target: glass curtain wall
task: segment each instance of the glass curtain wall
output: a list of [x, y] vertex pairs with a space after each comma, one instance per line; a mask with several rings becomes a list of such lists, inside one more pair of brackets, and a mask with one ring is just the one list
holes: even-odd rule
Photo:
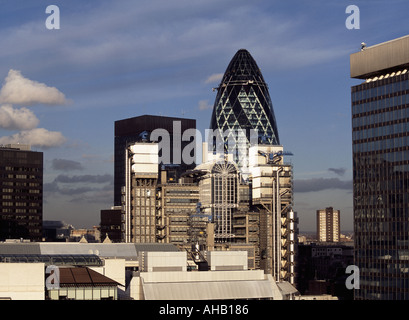
[[355, 290], [355, 299], [409, 300], [409, 196], [408, 192], [409, 178], [409, 81], [408, 73], [404, 71], [375, 78], [352, 88], [353, 168], [355, 248], [355, 264], [359, 267], [360, 283], [360, 289]]

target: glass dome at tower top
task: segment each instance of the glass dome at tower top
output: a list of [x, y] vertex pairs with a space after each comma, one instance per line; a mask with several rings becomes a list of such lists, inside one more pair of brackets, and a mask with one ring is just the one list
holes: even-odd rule
[[[254, 129], [258, 130], [259, 143], [275, 145], [280, 145], [277, 127], [272, 104], [267, 85], [260, 70], [255, 61], [248, 51], [244, 49], [239, 49], [230, 62], [218, 87], [210, 124], [210, 129], [214, 130], [218, 129], [223, 132], [229, 129], [235, 130], [239, 129], [243, 129], [247, 131]], [[249, 137], [247, 132], [247, 143], [249, 143]]]

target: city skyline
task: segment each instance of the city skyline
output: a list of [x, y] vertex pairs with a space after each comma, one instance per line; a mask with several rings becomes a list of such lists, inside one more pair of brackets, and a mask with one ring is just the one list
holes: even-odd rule
[[[60, 10], [60, 30], [48, 30], [45, 25], [47, 3], [23, 2], [2, 4], [0, 27], [4, 50], [0, 54], [0, 143], [4, 144], [21, 137], [21, 143], [30, 143], [33, 150], [44, 152], [44, 220], [63, 220], [77, 227], [98, 225], [100, 211], [113, 205], [113, 187], [114, 121], [148, 114], [195, 119], [201, 132], [208, 128], [216, 94], [211, 90], [218, 85], [228, 63], [239, 48], [247, 49], [257, 62], [268, 85], [280, 135], [280, 143], [293, 153], [294, 177], [294, 211], [298, 212], [300, 231], [315, 231], [315, 211], [322, 207], [334, 206], [341, 211], [341, 231], [352, 230], [352, 152], [350, 87], [360, 82], [349, 78], [349, 55], [360, 50], [360, 45], [364, 40], [368, 46], [408, 34], [405, 18], [405, 1], [357, 1], [345, 3], [318, 1], [308, 4], [297, 1], [285, 4], [263, 1], [248, 3], [244, 1], [199, 1], [193, 5], [186, 1], [165, 2], [93, 1], [87, 3], [55, 1]], [[360, 30], [349, 30], [344, 23], [349, 15], [344, 11], [350, 3], [360, 8]], [[13, 95], [17, 87], [20, 95]]]

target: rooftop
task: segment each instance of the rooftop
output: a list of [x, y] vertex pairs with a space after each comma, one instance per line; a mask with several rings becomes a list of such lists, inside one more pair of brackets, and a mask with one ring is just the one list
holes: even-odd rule
[[68, 242], [47, 242], [25, 243], [4, 243], [0, 243], [0, 255], [48, 255], [52, 256], [61, 255], [95, 255], [104, 258], [122, 258], [128, 260], [136, 260], [140, 251], [171, 251], [175, 252], [178, 251], [177, 247], [172, 244], [139, 243], [141, 244], [131, 243], [90, 243]]
[[409, 35], [402, 37], [368, 47], [363, 47], [361, 51], [354, 53], [350, 55], [350, 78], [365, 79], [388, 72], [396, 71], [409, 66]]

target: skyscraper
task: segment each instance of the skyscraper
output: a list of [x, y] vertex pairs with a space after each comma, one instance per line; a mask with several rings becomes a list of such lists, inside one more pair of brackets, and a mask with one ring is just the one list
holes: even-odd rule
[[[228, 66], [225, 72], [221, 82], [217, 88], [217, 93], [211, 118], [210, 127], [213, 131], [217, 131], [226, 142], [230, 137], [236, 148], [236, 153], [233, 160], [238, 164], [239, 168], [243, 167], [238, 153], [243, 152], [247, 152], [250, 144], [250, 130], [257, 130], [259, 142], [265, 144], [276, 145], [280, 144], [276, 121], [270, 96], [267, 85], [260, 70], [255, 61], [248, 51], [244, 49], [240, 49], [234, 56]], [[245, 137], [241, 138], [236, 132], [243, 129]], [[217, 147], [209, 140], [209, 147], [214, 150]]]
[[[292, 182], [292, 165], [284, 162], [284, 157], [286, 153], [281, 146], [275, 117], [268, 87], [256, 62], [247, 50], [240, 48], [231, 60], [218, 87], [211, 120], [210, 127], [213, 136], [208, 141], [210, 152], [226, 154], [237, 166], [240, 178], [249, 184], [251, 198], [249, 202], [250, 210], [259, 213], [258, 247], [260, 251], [260, 266], [267, 273], [272, 274], [276, 281], [288, 280], [293, 284], [294, 274], [295, 238], [297, 220], [296, 215], [292, 210], [293, 201]], [[233, 221], [237, 213], [233, 211], [231, 214]]]
[[335, 210], [331, 207], [327, 207], [326, 209], [322, 210], [316, 210], [317, 218], [317, 240], [321, 242], [340, 242], [340, 210]]
[[352, 108], [353, 166], [354, 217], [355, 263], [359, 268], [360, 289], [355, 291], [355, 299], [408, 300], [409, 294], [409, 150], [409, 35], [401, 38], [364, 48], [350, 56], [351, 78], [364, 80], [351, 88]]
[[[115, 121], [115, 151], [114, 160], [114, 206], [121, 206], [121, 190], [125, 185], [125, 166], [126, 160], [125, 153], [128, 145], [138, 141], [150, 141], [159, 143], [159, 152], [164, 164], [173, 164], [180, 165], [175, 169], [180, 173], [190, 168], [194, 168], [195, 163], [186, 164], [182, 158], [182, 151], [191, 141], [182, 141], [182, 135], [189, 129], [196, 129], [196, 120], [180, 118], [146, 115], [136, 117]], [[159, 138], [160, 134], [155, 136], [151, 136], [152, 132], [156, 130], [160, 130], [169, 134], [169, 142]]]
[[30, 151], [30, 146], [26, 145], [8, 145], [0, 148], [0, 195], [1, 199], [0, 206], [0, 242], [9, 239], [28, 239], [32, 241], [41, 241], [42, 237], [43, 190], [43, 152]]

